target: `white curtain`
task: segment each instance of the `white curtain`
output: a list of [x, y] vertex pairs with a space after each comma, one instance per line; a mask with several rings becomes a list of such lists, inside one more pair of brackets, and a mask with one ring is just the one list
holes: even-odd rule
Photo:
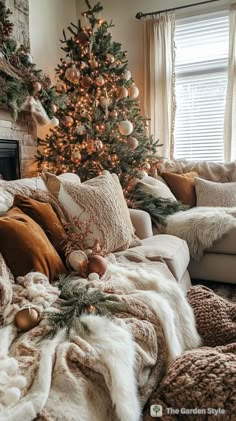
[[225, 161], [231, 161], [236, 160], [236, 11], [235, 7], [230, 11], [229, 34], [229, 57], [228, 78], [228, 82], [226, 99], [225, 116], [224, 145]]
[[162, 14], [159, 18], [147, 20], [143, 22], [144, 38], [144, 111], [146, 116], [151, 119], [150, 126], [150, 132], [154, 137], [155, 140], [159, 139], [159, 143], [164, 145], [160, 148], [158, 148], [158, 152], [162, 157], [171, 158], [173, 150], [173, 141], [174, 119], [175, 110], [174, 89], [174, 59], [175, 55], [174, 44], [175, 22], [175, 17], [174, 13]]

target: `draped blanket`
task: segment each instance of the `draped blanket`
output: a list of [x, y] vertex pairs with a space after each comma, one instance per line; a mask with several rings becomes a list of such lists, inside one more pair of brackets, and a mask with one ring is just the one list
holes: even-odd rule
[[[165, 373], [169, 364], [185, 350], [198, 347], [201, 341], [196, 330], [193, 312], [184, 295], [164, 263], [158, 262], [153, 263], [138, 254], [135, 262], [129, 261], [129, 255], [121, 257], [108, 256], [108, 271], [100, 281], [89, 282], [90, 286], [114, 295], [118, 300], [126, 303], [127, 310], [118, 314], [112, 320], [95, 315], [86, 315], [82, 316], [91, 333], [78, 336], [75, 331], [71, 341], [66, 341], [63, 330], [52, 340], [38, 341], [48, 330], [47, 320], [43, 319], [37, 327], [25, 333], [17, 332], [13, 322], [15, 314], [19, 308], [30, 303], [41, 311], [54, 309], [59, 292], [56, 285], [50, 285], [46, 277], [39, 273], [31, 273], [14, 281], [1, 256], [0, 263], [0, 421], [36, 420], [105, 421], [115, 420], [128, 421], [138, 421], [143, 408]], [[75, 277], [74, 282], [87, 283], [88, 281]]]

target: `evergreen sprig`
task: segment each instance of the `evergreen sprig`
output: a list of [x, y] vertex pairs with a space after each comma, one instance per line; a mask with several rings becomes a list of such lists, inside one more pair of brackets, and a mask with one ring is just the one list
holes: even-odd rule
[[42, 339], [48, 338], [52, 339], [61, 329], [65, 329], [66, 337], [69, 339], [71, 335], [72, 331], [79, 335], [86, 333], [90, 333], [88, 326], [79, 318], [84, 314], [94, 314], [111, 318], [113, 318], [113, 313], [120, 311], [124, 311], [126, 308], [125, 303], [116, 301], [114, 295], [105, 294], [99, 290], [90, 288], [89, 284], [81, 286], [77, 280], [75, 283], [75, 279], [78, 279], [78, 274], [74, 273], [61, 277], [59, 287], [61, 290], [59, 297], [59, 309], [55, 312], [46, 312], [44, 313], [50, 325], [50, 330]]
[[190, 208], [188, 207], [190, 206], [184, 205], [179, 201], [161, 198], [157, 197], [150, 193], [147, 193], [142, 183], [138, 182], [134, 187], [129, 194], [129, 207], [146, 211], [150, 216], [153, 224], [160, 228], [165, 227], [167, 223], [166, 222], [166, 218], [170, 215], [179, 211], [184, 211]]

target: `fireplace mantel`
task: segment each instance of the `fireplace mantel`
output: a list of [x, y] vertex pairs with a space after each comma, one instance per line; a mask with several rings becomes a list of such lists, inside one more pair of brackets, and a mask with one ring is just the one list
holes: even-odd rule
[[10, 114], [6, 109], [0, 108], [0, 138], [8, 140], [17, 140], [19, 143], [20, 155], [21, 177], [29, 177], [33, 176], [37, 174], [37, 166], [34, 160], [35, 155], [37, 150], [37, 131], [36, 126], [34, 122], [30, 113], [25, 112], [21, 112], [17, 121], [14, 122]]

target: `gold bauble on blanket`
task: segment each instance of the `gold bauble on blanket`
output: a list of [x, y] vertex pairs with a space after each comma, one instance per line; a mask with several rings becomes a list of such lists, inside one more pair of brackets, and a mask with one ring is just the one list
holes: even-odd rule
[[23, 331], [27, 331], [33, 328], [39, 324], [40, 318], [40, 313], [36, 309], [31, 307], [27, 307], [20, 310], [16, 313], [15, 318], [15, 324], [19, 330]]
[[98, 255], [92, 255], [90, 256], [89, 257], [88, 268], [88, 272], [89, 274], [93, 273], [97, 273], [100, 277], [104, 275], [106, 271], [107, 267], [107, 263], [105, 259], [102, 256]]

